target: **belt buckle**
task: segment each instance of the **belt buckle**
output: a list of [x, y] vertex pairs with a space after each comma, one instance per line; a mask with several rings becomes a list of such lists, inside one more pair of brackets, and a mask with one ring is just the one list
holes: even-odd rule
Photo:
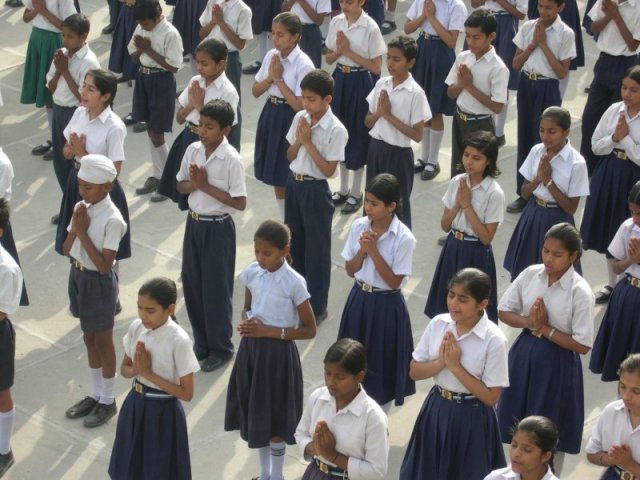
[[135, 382], [134, 385], [134, 390], [138, 393], [142, 395], [144, 394], [144, 388], [142, 384], [138, 382]]
[[458, 114], [459, 118], [464, 121], [466, 122], [467, 120], [467, 115], [461, 111], [459, 109]]
[[538, 80], [538, 75], [534, 72], [529, 72], [528, 75], [528, 79], [534, 81]]
[[620, 480], [634, 480], [635, 477], [629, 472], [627, 471], [622, 470], [620, 474]]
[[441, 388], [440, 389], [440, 393], [443, 398], [450, 401], [453, 399], [453, 395], [451, 391]]
[[199, 126], [191, 123], [188, 124], [189, 128], [192, 133], [197, 134], [199, 133]]
[[221, 215], [217, 217], [214, 217], [214, 219], [217, 223], [221, 224], [226, 220], [227, 216], [228, 215]]
[[293, 175], [295, 180], [299, 182], [305, 181], [304, 180], [304, 174], [296, 173], [294, 173]]
[[632, 276], [629, 276], [628, 278], [629, 284], [633, 286], [633, 287], [640, 288], [640, 279], [637, 278]]
[[627, 158], [626, 152], [624, 151], [618, 150], [615, 152], [615, 156], [619, 159], [622, 160], [626, 160]]
[[454, 238], [458, 240], [463, 241], [464, 239], [464, 233], [460, 231], [454, 231]]
[[190, 211], [190, 214], [193, 220], [194, 219], [195, 221], [199, 221], [199, 214], [193, 211]]
[[547, 206], [547, 202], [545, 200], [538, 198], [536, 198], [536, 201], [537, 205], [544, 207], [546, 207]]
[[328, 475], [330, 471], [328, 465], [321, 461], [318, 461], [318, 467], [321, 472]]
[[373, 292], [373, 286], [364, 282], [362, 282], [361, 287], [362, 290], [369, 293]]
[[73, 264], [75, 268], [79, 270], [80, 271], [84, 271], [85, 269], [85, 268], [79, 261], [75, 260], [74, 260]]
[[346, 74], [352, 73], [351, 72], [351, 67], [346, 65], [342, 65], [341, 68], [342, 72]]
[[141, 66], [141, 73], [146, 74], [146, 75], [150, 74], [150, 69], [147, 67]]
[[278, 97], [274, 96], [270, 96], [270, 99], [271, 103], [276, 104], [278, 104]]

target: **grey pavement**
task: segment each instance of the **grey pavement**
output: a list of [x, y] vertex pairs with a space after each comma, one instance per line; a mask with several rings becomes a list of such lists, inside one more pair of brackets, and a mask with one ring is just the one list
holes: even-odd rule
[[[6, 105], [0, 109], [0, 144], [12, 161], [16, 175], [13, 186], [12, 222], [31, 302], [12, 317], [17, 330], [17, 370], [13, 394], [18, 412], [12, 443], [16, 461], [5, 479], [105, 479], [117, 420], [92, 431], [63, 415], [66, 408], [88, 392], [87, 358], [78, 321], [69, 314], [66, 288], [69, 262], [53, 250], [55, 228], [48, 221], [58, 210], [61, 197], [51, 164], [29, 154], [32, 147], [49, 138], [44, 111], [18, 103], [30, 27], [22, 22], [22, 9], [0, 8], [0, 87]], [[122, 356], [122, 337], [136, 313], [137, 290], [144, 280], [161, 274], [179, 280], [184, 216], [173, 203], [150, 204], [147, 196], [136, 196], [134, 191], [151, 172], [147, 135], [128, 132], [125, 148], [127, 159], [120, 179], [130, 204], [133, 257], [121, 263], [120, 290], [123, 312], [117, 317], [114, 333], [119, 363]], [[196, 374], [196, 397], [184, 406], [187, 412], [194, 479], [246, 479], [258, 475], [258, 458], [235, 432], [223, 432], [223, 419], [230, 364], [220, 372]], [[450, 147], [450, 118], [447, 122], [441, 155], [442, 173], [432, 182], [415, 181], [413, 194], [414, 232], [418, 240], [413, 266], [414, 273], [404, 291], [411, 315], [414, 337], [417, 342], [428, 320], [422, 312], [439, 252], [436, 241], [441, 234], [439, 222], [443, 207], [440, 200], [446, 189]], [[250, 92], [252, 77], [243, 76], [243, 120], [242, 153], [246, 169], [249, 207], [235, 218], [238, 235], [236, 274], [253, 260], [252, 236], [260, 221], [278, 216], [272, 190], [253, 178], [253, 145], [256, 123], [265, 98], [253, 99]], [[328, 319], [319, 327], [316, 339], [298, 342], [304, 373], [305, 396], [323, 383], [322, 357], [336, 336], [341, 314], [352, 280], [346, 275], [340, 255], [350, 224], [356, 217], [336, 213], [333, 224], [332, 272]], [[396, 479], [413, 424], [432, 381], [421, 381], [416, 394], [408, 398], [404, 406], [392, 408], [389, 419], [390, 455], [388, 479]], [[597, 51], [592, 40], [586, 36], [587, 66], [573, 73], [564, 104], [573, 114], [573, 145], [580, 145], [580, 117], [586, 97], [582, 90], [590, 81]], [[584, 436], [585, 443], [603, 406], [615, 398], [616, 384], [604, 384], [587, 370], [588, 356], [583, 357], [586, 398], [586, 418]], [[108, 19], [106, 1], [82, 0], [81, 7], [93, 22], [90, 43], [103, 66], [107, 66], [111, 37], [99, 34]], [[499, 180], [510, 202], [515, 188], [515, 96], [512, 92], [506, 132], [507, 145], [501, 150], [499, 165], [503, 173]], [[600, 470], [588, 464], [585, 455], [568, 456], [562, 478], [575, 480], [597, 478]], [[585, 277], [596, 290], [607, 279], [603, 258], [588, 251], [582, 261]], [[517, 216], [505, 213], [505, 220], [493, 241], [496, 263], [500, 265]], [[288, 479], [300, 478], [305, 466], [296, 447], [287, 448], [285, 474]], [[114, 109], [122, 117], [130, 111], [132, 89], [121, 83]], [[116, 383], [117, 401], [120, 406], [131, 384], [120, 376]], [[233, 307], [238, 319], [242, 304], [243, 286], [236, 281]], [[246, 64], [257, 57], [257, 45], [250, 41], [242, 56]], [[497, 287], [500, 295], [508, 285], [508, 274], [499, 266]], [[179, 87], [184, 87], [192, 72], [187, 64], [177, 74]], [[177, 319], [190, 331], [180, 291]], [[410, 2], [403, 0], [398, 5], [398, 25], [402, 24]], [[605, 309], [597, 307], [594, 322], [598, 326]], [[503, 326], [511, 341], [519, 332]], [[584, 11], [585, 0], [579, 0], [580, 11]], [[181, 130], [176, 125], [173, 138]], [[582, 205], [575, 219], [582, 216]]]

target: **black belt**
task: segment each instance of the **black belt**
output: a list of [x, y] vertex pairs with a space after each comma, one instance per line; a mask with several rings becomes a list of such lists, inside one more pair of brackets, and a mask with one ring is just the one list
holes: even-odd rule
[[545, 80], [558, 80], [553, 78], [546, 76], [541, 75], [534, 72], [528, 72], [524, 70], [522, 70], [522, 74], [528, 79], [532, 81]]
[[535, 201], [537, 205], [546, 208], [558, 208], [558, 204], [554, 202], [549, 202], [534, 196]]
[[195, 212], [189, 209], [189, 214], [192, 219], [196, 221], [200, 221], [211, 222], [215, 221], [219, 223], [223, 222], [230, 217], [229, 213], [218, 215], [202, 215]]
[[472, 241], [476, 242], [480, 240], [477, 236], [469, 235], [464, 232], [454, 229], [450, 229], [450, 233], [456, 240], [463, 241]]
[[478, 401], [477, 397], [471, 394], [465, 393], [453, 392], [445, 389], [437, 385], [436, 385], [441, 397], [449, 401], [454, 401], [458, 403], [462, 403], [468, 401]]
[[427, 40], [441, 40], [441, 37], [437, 35], [434, 35], [426, 33], [423, 29], [418, 36], [425, 38]]
[[186, 127], [189, 130], [193, 133], [197, 135], [199, 135], [199, 125], [197, 125], [191, 122], [187, 122]]
[[369, 293], [386, 294], [394, 294], [400, 292], [400, 289], [385, 289], [376, 287], [366, 283], [359, 280], [355, 280], [355, 285], [361, 290]]
[[149, 75], [155, 73], [168, 72], [168, 71], [162, 68], [154, 67], [150, 67], [140, 66], [139, 68], [139, 72], [145, 75]]
[[613, 470], [620, 476], [618, 478], [621, 480], [634, 480], [638, 477], [636, 477], [634, 475], [627, 471], [623, 470], [616, 466], [612, 466]]
[[275, 96], [271, 95], [270, 95], [268, 99], [268, 101], [274, 104], [285, 104], [288, 102], [283, 98]]
[[614, 148], [612, 151], [612, 155], [621, 160], [626, 160], [629, 158], [628, 157], [625, 150]]
[[359, 66], [350, 66], [337, 63], [336, 68], [338, 70], [345, 74], [353, 73], [357, 72], [366, 71], [367, 69], [363, 67]]
[[299, 182], [308, 181], [319, 181], [324, 180], [326, 179], [318, 178], [309, 175], [293, 172], [291, 172], [292, 177], [295, 181]]
[[137, 380], [135, 378], [132, 385], [132, 390], [141, 395], [151, 398], [165, 398], [167, 399], [174, 398], [173, 396], [167, 393], [162, 390], [156, 389], [143, 384]]
[[463, 111], [459, 108], [457, 108], [456, 111], [457, 116], [462, 120], [466, 122], [467, 121], [474, 121], [486, 119], [490, 118], [492, 116], [489, 114], [471, 114]]
[[321, 472], [332, 477], [340, 478], [348, 480], [348, 473], [341, 469], [337, 467], [332, 466], [320, 460], [316, 457], [314, 457], [314, 461], [318, 468]]

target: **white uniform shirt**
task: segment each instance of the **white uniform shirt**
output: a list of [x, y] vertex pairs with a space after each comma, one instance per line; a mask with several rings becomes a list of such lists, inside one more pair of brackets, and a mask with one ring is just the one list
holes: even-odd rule
[[[335, 399], [329, 392], [326, 386], [322, 386], [311, 393], [295, 434], [296, 441], [303, 456], [306, 446], [312, 441], [316, 425], [320, 421], [325, 421], [336, 440], [336, 450], [349, 457], [348, 464], [349, 480], [381, 480], [387, 477], [389, 445], [388, 436], [387, 417], [378, 404], [368, 396], [363, 388], [347, 406], [337, 412]], [[317, 456], [325, 463], [333, 465], [328, 458]]]
[[[634, 223], [633, 218], [629, 218], [622, 223], [608, 247], [608, 251], [615, 259], [622, 260], [626, 260], [628, 257], [628, 246], [630, 238], [640, 238], [640, 227]], [[640, 279], [640, 265], [634, 262], [624, 272]]]
[[608, 452], [612, 446], [626, 444], [630, 447], [633, 460], [637, 462], [640, 461], [640, 427], [633, 428], [629, 417], [629, 413], [622, 400], [617, 400], [608, 404], [602, 412], [587, 444], [585, 448], [586, 453]]
[[[611, 153], [614, 148], [625, 150], [628, 158], [627, 161], [633, 161], [636, 165], [640, 165], [640, 113], [636, 114], [632, 119], [629, 115], [627, 109], [623, 102], [618, 102], [610, 106], [605, 112], [601, 118], [594, 132], [592, 139], [592, 150], [595, 155], [607, 155]], [[629, 134], [618, 142], [613, 142], [613, 135], [617, 122], [622, 112], [624, 114], [629, 130]]]
[[[614, 21], [610, 21], [597, 35], [597, 45], [600, 50], [610, 55], [619, 56], [632, 56], [639, 52], [639, 47], [634, 51], [630, 51]], [[635, 40], [640, 40], [640, 4], [635, 0], [627, 0], [621, 3], [616, 2], [620, 14], [625, 24]], [[602, 9], [602, 0], [597, 0], [587, 15], [593, 20], [591, 21], [596, 21], [604, 17]]]
[[[503, 221], [505, 197], [503, 190], [494, 178], [487, 176], [478, 184], [471, 188], [471, 203], [472, 207], [479, 219], [484, 224], [500, 223]], [[442, 198], [442, 201], [445, 207], [450, 210], [454, 207], [459, 186], [460, 179], [464, 177], [468, 186], [470, 186], [470, 182], [466, 173], [455, 176], [449, 182], [447, 190]], [[453, 229], [464, 232], [469, 235], [473, 236], [477, 235], [463, 210], [461, 208], [453, 220], [452, 225]]]
[[[446, 30], [459, 32], [464, 30], [464, 23], [468, 16], [468, 11], [464, 3], [460, 0], [434, 0], [435, 7], [436, 11], [435, 15], [437, 20], [441, 23]], [[406, 15], [409, 20], [415, 20], [422, 15], [425, 0], [414, 0], [409, 9]], [[429, 21], [425, 20], [421, 25], [422, 30], [427, 34], [432, 35], [438, 35]]]
[[[376, 245], [380, 254], [395, 275], [404, 275], [400, 287], [404, 286], [411, 274], [413, 253], [417, 242], [411, 231], [395, 215], [386, 232], [377, 239]], [[347, 240], [341, 254], [342, 258], [346, 261], [352, 260], [360, 249], [359, 240], [360, 236], [364, 231], [371, 230], [371, 221], [365, 216], [354, 221], [350, 229]], [[364, 259], [361, 269], [356, 272], [354, 276], [357, 280], [381, 289], [391, 289], [376, 270], [375, 266], [368, 254]]]
[[[551, 51], [557, 59], [561, 61], [576, 58], [576, 53], [575, 34], [571, 28], [564, 23], [558, 15], [552, 25], [545, 29], [546, 35], [546, 43]], [[554, 79], [558, 79], [558, 77], [552, 68], [540, 47], [537, 47], [530, 55], [521, 69], [531, 73], [536, 73]], [[513, 40], [517, 48], [524, 51], [532, 41], [534, 37], [536, 23], [541, 20], [538, 19], [534, 20], [530, 20], [521, 25]]]
[[[244, 40], [248, 40], [253, 38], [253, 34], [251, 25], [252, 15], [251, 8], [245, 4], [242, 0], [208, 0], [208, 3], [199, 19], [200, 24], [204, 26], [208, 25], [212, 19], [212, 9], [214, 4], [218, 4], [222, 6], [224, 21], [234, 33]], [[226, 45], [229, 52], [237, 52], [238, 48], [233, 44], [222, 30], [217, 23], [206, 38], [214, 38], [223, 41]]]
[[[183, 61], [183, 48], [182, 39], [178, 30], [163, 17], [162, 20], [150, 31], [145, 30], [139, 25], [137, 25], [128, 45], [128, 51], [131, 55], [136, 52], [134, 40], [136, 35], [150, 39], [152, 49], [164, 58], [167, 63], [176, 68], [180, 68]], [[142, 66], [154, 68], [164, 68], [151, 57], [148, 54], [144, 53], [140, 55], [139, 61]]]
[[[390, 76], [379, 79], [373, 89], [366, 98], [369, 105], [369, 112], [374, 113], [377, 109], [377, 105], [381, 90], [386, 90], [389, 96], [392, 114], [403, 123], [412, 127], [416, 124], [430, 120], [432, 115], [424, 90], [410, 75], [405, 81], [394, 87], [392, 77]], [[395, 127], [387, 120], [383, 118], [379, 118], [369, 132], [371, 137], [399, 147], [411, 147], [411, 139]]]
[[[528, 12], [528, 0], [508, 0], [508, 3], [512, 5], [520, 12], [526, 15]], [[497, 12], [506, 11], [499, 3], [497, 0], [486, 0], [482, 8], [486, 8], [493, 12]]]
[[[457, 82], [458, 65], [465, 63], [470, 69], [473, 76], [473, 85], [495, 102], [504, 104], [507, 100], [507, 89], [509, 74], [509, 70], [504, 63], [496, 53], [494, 48], [490, 47], [489, 51], [479, 59], [471, 52], [467, 50], [459, 53], [445, 81], [449, 87]], [[457, 97], [457, 107], [467, 113], [481, 115], [494, 113], [471, 95], [467, 90], [463, 89]]]
[[[68, 57], [68, 68], [71, 76], [75, 84], [79, 87], [83, 84], [87, 72], [91, 70], [100, 68], [99, 62], [94, 52], [90, 49], [87, 43], [74, 54]], [[56, 105], [66, 107], [80, 106], [80, 102], [71, 91], [64, 77], [60, 75], [56, 89], [53, 94], [53, 100]], [[51, 65], [46, 77], [47, 83], [53, 78], [56, 72], [56, 68], [52, 60]], [[68, 55], [68, 49], [62, 48], [63, 54]]]
[[63, 132], [65, 138], [68, 142], [72, 133], [76, 133], [79, 136], [84, 134], [86, 139], [85, 148], [89, 154], [100, 154], [105, 156], [115, 162], [125, 160], [124, 147], [124, 139], [126, 135], [126, 127], [120, 118], [108, 107], [99, 115], [91, 121], [89, 114], [85, 107], [79, 107], [75, 112]]
[[[349, 27], [347, 20], [344, 14], [339, 14], [331, 20], [325, 43], [328, 49], [336, 51], [336, 36], [338, 31], [343, 31], [349, 42], [349, 48], [356, 54], [368, 59], [374, 59], [379, 57], [386, 53], [387, 49], [386, 44], [378, 26], [372, 18], [363, 10], [359, 18]], [[360, 66], [353, 61], [345, 56], [340, 56], [337, 60], [339, 64], [355, 67]]]
[[[551, 177], [554, 183], [562, 193], [571, 198], [589, 196], [589, 182], [586, 162], [580, 153], [572, 147], [569, 140], [558, 154], [553, 157], [550, 162], [552, 170]], [[519, 171], [528, 182], [532, 182], [536, 177], [541, 157], [547, 152], [543, 142], [534, 146], [521, 166]], [[546, 186], [541, 182], [532, 193], [537, 197], [548, 202], [556, 202]]]
[[23, 276], [20, 268], [11, 255], [0, 245], [0, 311], [8, 316], [14, 313], [18, 310], [23, 288]]
[[[44, 0], [47, 10], [60, 20], [63, 21], [69, 16], [77, 13], [73, 0]], [[32, 27], [36, 27], [45, 30], [53, 32], [60, 33], [60, 30], [51, 23], [43, 15], [37, 14], [31, 22]], [[33, 0], [23, 0], [24, 7], [29, 10], [33, 10]]]
[[251, 293], [251, 310], [247, 312], [249, 318], [256, 318], [266, 325], [281, 328], [297, 328], [300, 323], [297, 307], [310, 298], [306, 285], [306, 280], [285, 261], [279, 269], [273, 272], [261, 268], [257, 262], [251, 263], [240, 275], [240, 279]]
[[[329, 108], [319, 121], [311, 127], [311, 139], [313, 144], [326, 161], [343, 161], [345, 158], [345, 149], [348, 138], [348, 134], [345, 127]], [[290, 164], [290, 170], [293, 172], [312, 176], [316, 178], [323, 179], [330, 178], [324, 175], [304, 146], [300, 146], [296, 157]], [[287, 141], [291, 144], [295, 143], [297, 129], [300, 118], [304, 117], [311, 124], [311, 119], [309, 114], [304, 109], [296, 113], [286, 137]]]
[[[317, 13], [326, 15], [331, 12], [331, 0], [306, 0], [310, 7]], [[315, 22], [309, 17], [297, 1], [292, 7], [290, 11], [298, 16], [303, 24], [314, 24]]]
[[[75, 205], [74, 210], [82, 203], [87, 207], [87, 213], [90, 221], [87, 233], [92, 243], [101, 254], [104, 249], [111, 250], [117, 252], [119, 247], [120, 242], [126, 233], [128, 227], [120, 212], [111, 199], [108, 194], [106, 198], [95, 204], [88, 204], [82, 200]], [[98, 269], [91, 259], [78, 238], [75, 238], [69, 252], [69, 256], [75, 259], [88, 269], [97, 271]], [[73, 220], [72, 218], [66, 230], [70, 233]]]
[[[133, 321], [123, 339], [124, 350], [126, 355], [133, 360], [135, 354], [137, 341], [145, 343], [145, 349], [150, 353], [153, 373], [166, 380], [176, 385], [180, 385], [180, 378], [200, 370], [198, 361], [193, 351], [192, 341], [184, 329], [174, 321], [170, 319], [164, 324], [154, 330], [146, 328], [139, 318]], [[152, 388], [160, 389], [160, 387], [137, 374], [136, 380]]]
[[[246, 191], [244, 167], [241, 156], [228, 142], [225, 137], [222, 142], [210, 156], [206, 158], [206, 150], [201, 142], [193, 142], [187, 149], [183, 157], [180, 169], [176, 176], [177, 182], [190, 180], [189, 173], [189, 165], [205, 166], [207, 174], [207, 183], [228, 193], [232, 197], [246, 197]], [[201, 215], [221, 215], [227, 213], [232, 214], [237, 213], [236, 209], [219, 201], [198, 189], [189, 194], [188, 203], [191, 210]]]
[[[509, 386], [507, 353], [507, 341], [506, 337], [499, 327], [489, 320], [485, 312], [477, 324], [468, 332], [461, 336], [457, 334], [456, 322], [452, 320], [449, 314], [440, 314], [433, 318], [428, 324], [412, 355], [414, 360], [418, 362], [430, 362], [439, 358], [439, 350], [446, 332], [452, 332], [461, 350], [461, 364], [466, 371], [489, 387], [500, 387], [505, 388]], [[448, 368], [444, 368], [433, 377], [434, 383], [444, 389], [461, 393], [471, 393]]]
[[[289, 89], [297, 96], [301, 96], [301, 92], [300, 83], [305, 76], [315, 68], [311, 60], [306, 53], [305, 54], [297, 45], [289, 54], [286, 58], [283, 58], [280, 52], [275, 49], [270, 50], [265, 57], [258, 72], [255, 77], [255, 81], [258, 82], [265, 80], [268, 76], [268, 71], [271, 59], [275, 54], [279, 57], [283, 67], [283, 71], [282, 78]], [[267, 91], [269, 95], [284, 98], [277, 85], [275, 83], [270, 85]]]
[[[506, 467], [501, 469], [495, 470], [486, 476], [483, 480], [521, 480], [520, 474], [516, 473], [510, 467]], [[549, 467], [546, 473], [541, 480], [559, 480], [553, 473]]]
[[[208, 86], [205, 86], [205, 80], [201, 75], [197, 75], [191, 78], [187, 85], [188, 85], [181, 93], [178, 99], [180, 106], [185, 108], [189, 103], [189, 92], [191, 84], [196, 80], [205, 91], [204, 96], [204, 104], [215, 99], [220, 99], [228, 102], [234, 110], [234, 118], [233, 125], [237, 124], [236, 114], [239, 101], [239, 96], [234, 86], [224, 72]], [[199, 126], [199, 119], [200, 115], [198, 111], [194, 109], [185, 117], [187, 121]]]
[[548, 275], [543, 264], [537, 264], [529, 267], [520, 273], [508, 288], [499, 301], [498, 310], [514, 312], [521, 315], [527, 315], [538, 297], [542, 297], [547, 311], [549, 323], [551, 327], [571, 336], [576, 342], [589, 347], [593, 344], [593, 327], [594, 295], [587, 281], [571, 267], [557, 282], [548, 287]]
[[0, 197], [10, 202], [12, 191], [12, 181], [14, 177], [14, 171], [11, 162], [0, 146]]

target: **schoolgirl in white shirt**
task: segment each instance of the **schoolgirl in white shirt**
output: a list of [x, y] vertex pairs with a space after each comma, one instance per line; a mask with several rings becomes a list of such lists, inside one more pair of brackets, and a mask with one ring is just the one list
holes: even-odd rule
[[331, 0], [284, 0], [282, 6], [282, 11], [290, 11], [298, 16], [302, 23], [302, 36], [300, 42], [300, 47], [310, 58], [314, 64], [315, 68], [319, 69], [322, 65], [322, 55], [323, 39], [320, 27], [323, 23], [325, 19], [331, 12]]

